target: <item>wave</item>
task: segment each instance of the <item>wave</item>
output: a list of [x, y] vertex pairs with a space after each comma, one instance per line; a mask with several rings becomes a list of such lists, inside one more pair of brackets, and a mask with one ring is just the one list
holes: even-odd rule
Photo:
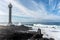
[[60, 25], [52, 25], [40, 24], [33, 24], [33, 26], [41, 27], [50, 28], [60, 28]]

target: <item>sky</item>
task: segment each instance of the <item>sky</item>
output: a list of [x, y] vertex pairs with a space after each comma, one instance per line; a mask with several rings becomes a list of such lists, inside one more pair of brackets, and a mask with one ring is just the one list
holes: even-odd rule
[[9, 16], [8, 18], [9, 12], [9, 8], [8, 7], [9, 3], [11, 3], [13, 7], [12, 8], [12, 21], [15, 22], [60, 22], [60, 0], [0, 0], [0, 22], [8, 22]]

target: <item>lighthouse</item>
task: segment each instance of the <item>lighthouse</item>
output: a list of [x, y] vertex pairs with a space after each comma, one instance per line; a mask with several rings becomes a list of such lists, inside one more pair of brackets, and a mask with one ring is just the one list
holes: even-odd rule
[[11, 25], [12, 25], [12, 6], [11, 2], [8, 6], [9, 10], [9, 20], [8, 24]]

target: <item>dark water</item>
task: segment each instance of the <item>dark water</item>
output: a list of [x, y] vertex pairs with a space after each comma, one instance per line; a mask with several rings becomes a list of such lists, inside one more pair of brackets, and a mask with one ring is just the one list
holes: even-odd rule
[[[60, 22], [21, 22], [21, 24], [26, 25], [28, 25], [39, 24], [51, 25], [60, 25]], [[8, 22], [0, 22], [0, 24], [8, 24]], [[20, 22], [13, 22], [14, 24], [18, 24]]]
[[40, 24], [51, 25], [60, 25], [60, 22], [23, 22], [22, 24], [32, 25], [35, 24]]

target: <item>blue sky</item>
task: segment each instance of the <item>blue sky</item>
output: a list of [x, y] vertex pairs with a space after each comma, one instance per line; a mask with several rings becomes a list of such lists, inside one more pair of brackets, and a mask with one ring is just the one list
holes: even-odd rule
[[60, 0], [0, 0], [0, 22], [8, 22], [8, 18], [9, 10], [8, 12], [9, 8], [8, 10], [8, 5], [10, 2], [13, 6], [12, 11], [12, 21], [15, 22], [49, 22], [47, 21], [52, 22], [60, 22]]

